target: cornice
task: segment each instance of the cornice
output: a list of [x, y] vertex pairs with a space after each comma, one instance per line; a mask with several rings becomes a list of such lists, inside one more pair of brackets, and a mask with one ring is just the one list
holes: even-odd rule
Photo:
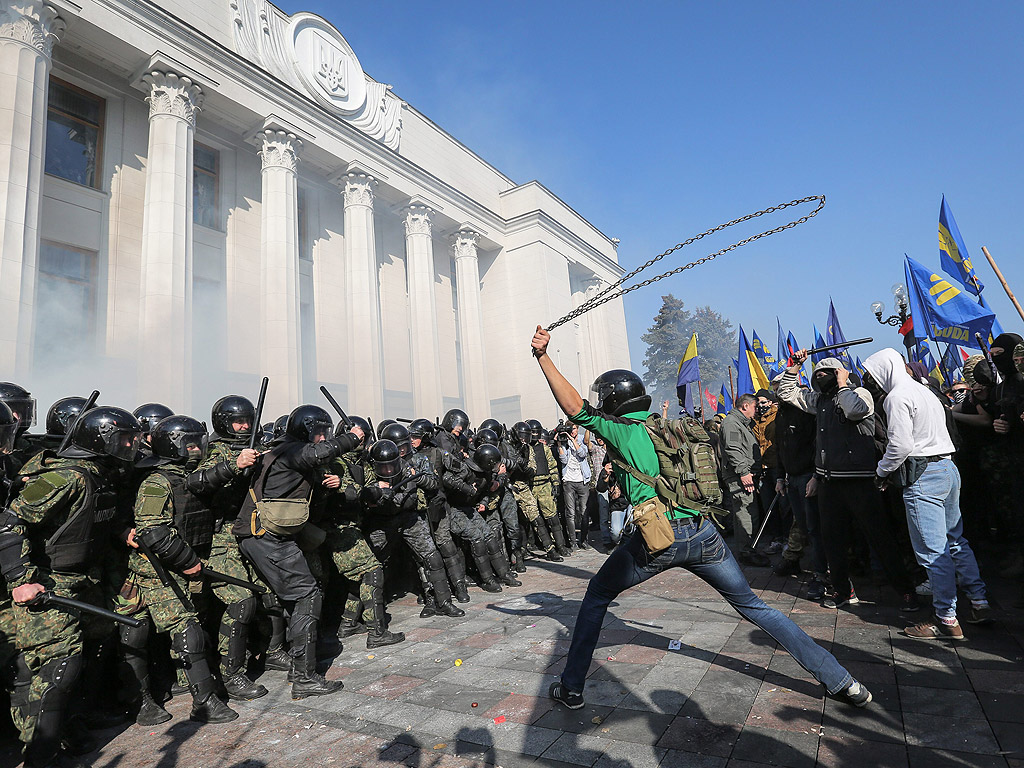
[[537, 209], [517, 216], [507, 220], [504, 232], [506, 236], [521, 232], [531, 226], [537, 226], [559, 239], [572, 248], [589, 256], [595, 264], [616, 275], [621, 275], [626, 271], [621, 265], [606, 256], [593, 246], [585, 241], [546, 212]]

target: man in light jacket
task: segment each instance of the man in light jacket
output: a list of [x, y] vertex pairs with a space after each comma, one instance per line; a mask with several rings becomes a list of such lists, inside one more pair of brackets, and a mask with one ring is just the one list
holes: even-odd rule
[[573, 424], [568, 432], [562, 432], [558, 437], [559, 462], [562, 468], [562, 488], [565, 522], [568, 536], [567, 547], [571, 552], [580, 545], [576, 528], [586, 514], [586, 503], [591, 475], [591, 470], [588, 460], [589, 451], [580, 434], [577, 426]]
[[902, 356], [895, 349], [883, 349], [867, 358], [864, 365], [869, 376], [868, 385], [878, 387], [885, 393], [883, 404], [887, 418], [887, 448], [875, 471], [879, 486], [894, 482], [902, 486], [911, 541], [917, 561], [926, 569], [931, 585], [935, 617], [904, 630], [905, 635], [918, 638], [943, 638], [962, 640], [964, 635], [957, 618], [957, 575], [964, 591], [970, 599], [970, 609], [965, 615], [965, 621], [978, 624], [990, 620], [986, 592], [973, 551], [964, 536], [959, 504], [960, 475], [951, 457], [955, 449], [947, 428], [943, 407], [928, 388], [908, 375]]

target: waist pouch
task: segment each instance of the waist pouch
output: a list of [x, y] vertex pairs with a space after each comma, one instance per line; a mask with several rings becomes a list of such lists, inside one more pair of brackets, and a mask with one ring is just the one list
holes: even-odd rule
[[919, 480], [927, 468], [929, 461], [928, 457], [919, 457], [909, 456], [891, 476], [890, 480], [894, 486], [902, 488], [907, 488]]
[[667, 507], [660, 499], [654, 497], [646, 501], [634, 506], [632, 515], [633, 521], [640, 532], [649, 551], [655, 553], [663, 551], [673, 544], [675, 540], [675, 532], [666, 515]]
[[255, 508], [252, 514], [251, 523], [251, 531], [253, 536], [258, 537], [267, 531], [283, 536], [294, 536], [300, 534], [309, 521], [310, 507], [310, 502], [309, 498], [289, 499], [268, 499], [258, 500], [254, 492], [250, 489]]

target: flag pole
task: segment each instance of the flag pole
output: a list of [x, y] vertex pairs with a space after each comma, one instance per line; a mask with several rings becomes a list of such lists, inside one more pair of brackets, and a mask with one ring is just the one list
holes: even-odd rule
[[1024, 319], [1024, 310], [1014, 295], [1002, 273], [987, 248], [982, 246], [982, 250], [1005, 291], [1022, 319]]
[[733, 375], [731, 366], [732, 365], [728, 366], [729, 378], [730, 397], [735, 403], [735, 394], [733, 382]]

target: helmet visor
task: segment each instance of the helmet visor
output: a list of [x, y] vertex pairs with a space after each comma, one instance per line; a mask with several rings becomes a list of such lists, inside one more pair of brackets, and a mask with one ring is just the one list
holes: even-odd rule
[[0, 454], [10, 454], [13, 450], [15, 440], [18, 428], [18, 422], [13, 423], [0, 426]]
[[141, 432], [133, 429], [116, 428], [106, 432], [103, 436], [104, 453], [108, 455], [123, 461], [133, 461], [138, 451], [138, 446], [141, 436]]
[[206, 432], [183, 432], [176, 436], [175, 443], [177, 449], [178, 457], [186, 460], [201, 461], [206, 457], [208, 448], [209, 436]]
[[374, 471], [378, 478], [384, 480], [390, 480], [396, 477], [400, 474], [400, 463], [397, 459], [392, 461], [373, 462]]
[[309, 424], [308, 433], [308, 440], [312, 443], [318, 442], [331, 436], [333, 429], [332, 422], [314, 421]]
[[33, 398], [12, 398], [4, 401], [18, 420], [19, 420], [18, 427], [23, 431], [36, 424], [36, 400]]

